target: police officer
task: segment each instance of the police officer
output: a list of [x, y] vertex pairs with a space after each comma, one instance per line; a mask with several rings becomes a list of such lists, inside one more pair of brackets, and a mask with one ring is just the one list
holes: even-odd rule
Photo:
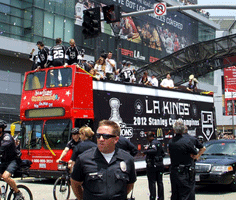
[[162, 177], [163, 177], [164, 167], [163, 162], [163, 158], [165, 155], [164, 151], [160, 142], [159, 141], [154, 139], [155, 137], [153, 132], [148, 132], [147, 135], [147, 139], [149, 143], [147, 147], [145, 149], [143, 153], [146, 154], [147, 172], [148, 181], [150, 194], [150, 200], [155, 200], [156, 198], [156, 183], [157, 181], [158, 189], [158, 200], [164, 200], [164, 189]]
[[182, 120], [178, 120], [174, 123], [173, 128], [176, 135], [169, 141], [169, 143], [168, 150], [170, 155], [171, 163], [171, 175], [170, 173], [171, 185], [172, 193], [171, 200], [177, 200], [181, 199], [188, 200], [194, 200], [195, 198], [195, 176], [193, 160], [201, 156], [199, 155], [198, 155], [193, 143], [192, 142], [188, 137], [184, 137], [183, 135], [184, 131], [184, 124]]
[[131, 191], [136, 180], [136, 176], [133, 157], [127, 152], [121, 149], [115, 147], [115, 146], [119, 139], [120, 132], [120, 128], [118, 124], [112, 121], [107, 120], [99, 121], [99, 124], [96, 135], [97, 139], [97, 148], [95, 147], [85, 152], [78, 157], [75, 164], [71, 178], [71, 185], [74, 192], [78, 200], [90, 200], [94, 199], [99, 200], [124, 200], [127, 198], [127, 194]]
[[[201, 141], [200, 142], [201, 138], [202, 137], [203, 140], [203, 136], [200, 136], [200, 138], [198, 135], [198, 139], [188, 134], [188, 128], [185, 124], [184, 128], [184, 132], [183, 136], [189, 138], [192, 143], [193, 143], [195, 148], [197, 148], [199, 153], [197, 154], [200, 156], [204, 153], [206, 149], [202, 142]], [[195, 158], [198, 159], [199, 159], [199, 157]]]
[[89, 149], [93, 147], [97, 147], [97, 145], [92, 141], [94, 133], [91, 128], [87, 126], [84, 126], [80, 128], [79, 131], [81, 142], [76, 145], [73, 151], [73, 153], [70, 160], [71, 160], [72, 167], [73, 167], [78, 156], [79, 155]]
[[137, 148], [131, 141], [126, 138], [122, 136], [120, 136], [118, 142], [116, 143], [116, 147], [119, 148], [120, 148], [128, 152], [134, 157], [138, 152]]
[[0, 120], [0, 178], [2, 178], [5, 182], [9, 184], [10, 186], [14, 191], [14, 199], [17, 200], [22, 198], [22, 194], [18, 188], [17, 187], [15, 182], [11, 177], [11, 176], [19, 166], [19, 160], [17, 156], [17, 152], [15, 142], [13, 138], [9, 133], [5, 133], [4, 130], [7, 126], [7, 124], [4, 120]]
[[72, 138], [67, 144], [65, 148], [58, 159], [57, 160], [56, 162], [59, 163], [62, 159], [67, 154], [70, 149], [74, 150], [74, 148], [80, 141], [79, 128], [76, 127], [71, 130]]

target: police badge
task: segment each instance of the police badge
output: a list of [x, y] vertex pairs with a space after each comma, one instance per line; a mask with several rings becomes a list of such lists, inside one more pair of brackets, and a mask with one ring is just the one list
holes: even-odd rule
[[120, 168], [122, 172], [126, 172], [127, 170], [127, 166], [125, 162], [123, 161], [121, 161], [120, 164]]

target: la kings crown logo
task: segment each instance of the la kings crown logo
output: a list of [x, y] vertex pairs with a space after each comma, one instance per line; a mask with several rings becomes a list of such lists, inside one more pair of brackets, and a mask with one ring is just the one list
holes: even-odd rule
[[213, 122], [213, 113], [209, 111], [201, 111], [201, 115], [202, 127], [202, 133], [204, 134], [208, 141], [209, 141], [214, 131]]
[[120, 125], [121, 131], [121, 135], [127, 138], [132, 138], [133, 136], [133, 128], [131, 127], [126, 127], [126, 126], [125, 122], [124, 124], [122, 118], [120, 116], [119, 109], [121, 104], [120, 103], [119, 99], [115, 98], [111, 98], [109, 101], [109, 104], [111, 108], [111, 114], [109, 120], [112, 121], [113, 121]]

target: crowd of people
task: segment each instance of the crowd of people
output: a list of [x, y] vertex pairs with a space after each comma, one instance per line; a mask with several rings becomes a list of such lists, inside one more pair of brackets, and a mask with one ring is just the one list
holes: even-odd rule
[[[96, 80], [100, 80], [119, 81], [125, 83], [138, 83], [144, 85], [167, 88], [171, 89], [175, 89], [174, 82], [171, 78], [171, 74], [167, 72], [166, 78], [161, 81], [160, 85], [155, 75], [153, 73], [150, 77], [147, 71], [144, 72], [141, 78], [137, 81], [136, 75], [136, 71], [134, 67], [132, 62], [124, 60], [121, 63], [121, 67], [117, 67], [117, 63], [112, 57], [113, 55], [111, 51], [107, 53], [102, 53], [96, 62], [92, 61], [88, 61], [84, 59], [84, 55], [85, 51], [83, 49], [79, 51], [77, 47], [74, 38], [69, 41], [70, 46], [68, 47], [63, 46], [61, 38], [56, 38], [56, 45], [49, 49], [40, 41], [37, 42], [38, 52], [35, 56], [34, 53], [35, 49], [32, 50], [29, 56], [33, 63], [31, 70], [37, 71], [44, 68], [51, 67], [62, 66], [66, 67], [70, 65], [74, 64], [81, 68], [87, 72]], [[198, 82], [194, 75], [189, 75], [189, 82], [186, 88], [188, 91], [195, 92], [197, 91], [197, 84]]]

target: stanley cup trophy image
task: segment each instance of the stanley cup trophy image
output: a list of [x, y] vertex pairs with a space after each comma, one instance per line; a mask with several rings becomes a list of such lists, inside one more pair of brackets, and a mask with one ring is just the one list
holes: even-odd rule
[[111, 108], [111, 114], [109, 120], [116, 122], [118, 124], [119, 124], [123, 123], [122, 118], [120, 116], [119, 111], [120, 103], [119, 99], [115, 98], [111, 98], [109, 101], [109, 104]]

